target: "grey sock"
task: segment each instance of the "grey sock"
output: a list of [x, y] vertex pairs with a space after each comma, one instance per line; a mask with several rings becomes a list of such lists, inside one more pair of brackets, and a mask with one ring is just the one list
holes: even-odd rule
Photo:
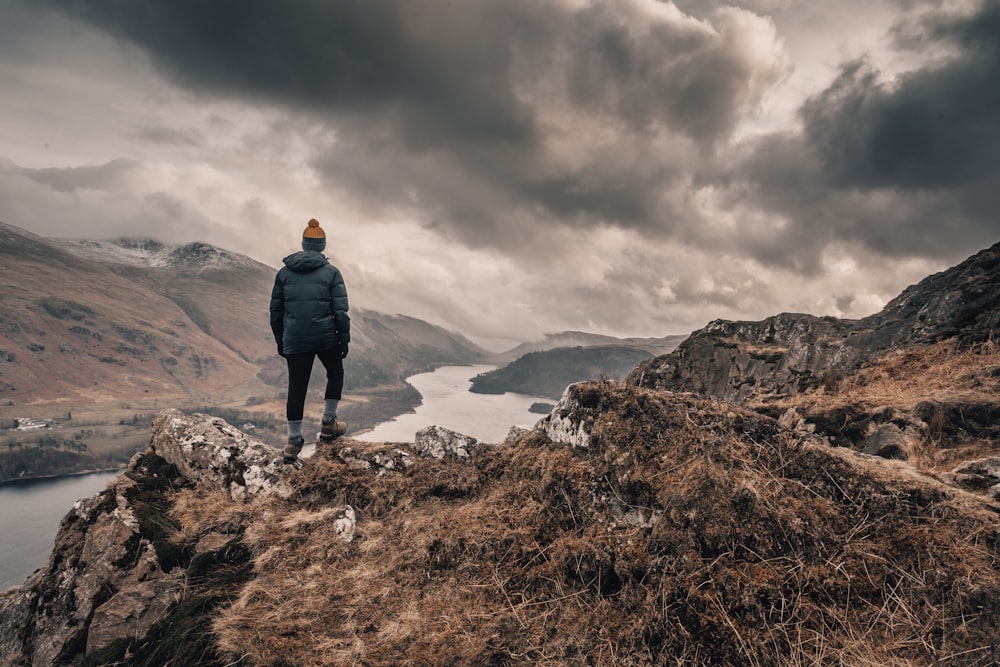
[[302, 437], [302, 420], [298, 420], [294, 421], [287, 421], [288, 437], [291, 438], [298, 438]]
[[340, 400], [336, 399], [325, 399], [324, 405], [323, 420], [328, 422], [336, 418]]

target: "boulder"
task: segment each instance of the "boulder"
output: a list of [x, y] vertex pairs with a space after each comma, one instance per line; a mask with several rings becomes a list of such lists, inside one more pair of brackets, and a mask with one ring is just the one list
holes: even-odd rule
[[595, 417], [595, 412], [584, 396], [584, 383], [569, 385], [560, 400], [547, 417], [543, 418], [536, 424], [535, 429], [545, 434], [550, 440], [580, 449], [589, 449], [591, 442], [591, 432]]
[[864, 440], [859, 449], [863, 453], [878, 456], [882, 458], [906, 460], [916, 443], [920, 441], [922, 436], [920, 432], [911, 426], [901, 428], [896, 424], [889, 422], [875, 426], [871, 434]]
[[170, 408], [158, 414], [152, 424], [152, 451], [178, 467], [182, 474], [190, 479], [225, 491], [233, 498], [239, 500], [262, 493], [288, 497], [292, 491], [282, 476], [288, 467], [277, 450], [232, 426], [220, 418], [202, 414], [188, 415]]
[[439, 426], [432, 426], [419, 430], [415, 435], [414, 448], [420, 456], [438, 459], [449, 457], [467, 458], [480, 442], [475, 438], [464, 435]]

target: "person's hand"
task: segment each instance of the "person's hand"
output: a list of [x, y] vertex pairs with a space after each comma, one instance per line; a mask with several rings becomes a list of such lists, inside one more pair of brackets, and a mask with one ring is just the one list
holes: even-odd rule
[[276, 343], [277, 347], [277, 352], [280, 357], [284, 358], [285, 356], [284, 352], [283, 351], [283, 341], [279, 339]]
[[340, 354], [342, 359], [346, 358], [348, 356], [349, 346], [348, 342], [341, 342], [339, 346], [340, 350]]

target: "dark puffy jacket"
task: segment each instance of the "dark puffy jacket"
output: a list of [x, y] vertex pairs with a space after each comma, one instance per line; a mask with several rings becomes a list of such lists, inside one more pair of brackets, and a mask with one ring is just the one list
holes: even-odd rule
[[302, 250], [283, 259], [285, 266], [278, 271], [270, 300], [270, 323], [276, 341], [285, 355], [331, 349], [350, 341], [350, 322], [346, 287], [341, 274], [320, 252]]

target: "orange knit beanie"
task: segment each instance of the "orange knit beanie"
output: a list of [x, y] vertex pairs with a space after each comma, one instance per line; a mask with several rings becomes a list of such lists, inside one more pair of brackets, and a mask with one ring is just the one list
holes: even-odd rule
[[324, 230], [320, 227], [319, 222], [315, 219], [310, 219], [306, 228], [303, 233], [302, 244], [303, 251], [311, 251], [324, 252], [326, 245], [326, 236]]
[[310, 219], [306, 228], [303, 234], [303, 238], [326, 238], [325, 232], [320, 226], [319, 222], [315, 219]]

